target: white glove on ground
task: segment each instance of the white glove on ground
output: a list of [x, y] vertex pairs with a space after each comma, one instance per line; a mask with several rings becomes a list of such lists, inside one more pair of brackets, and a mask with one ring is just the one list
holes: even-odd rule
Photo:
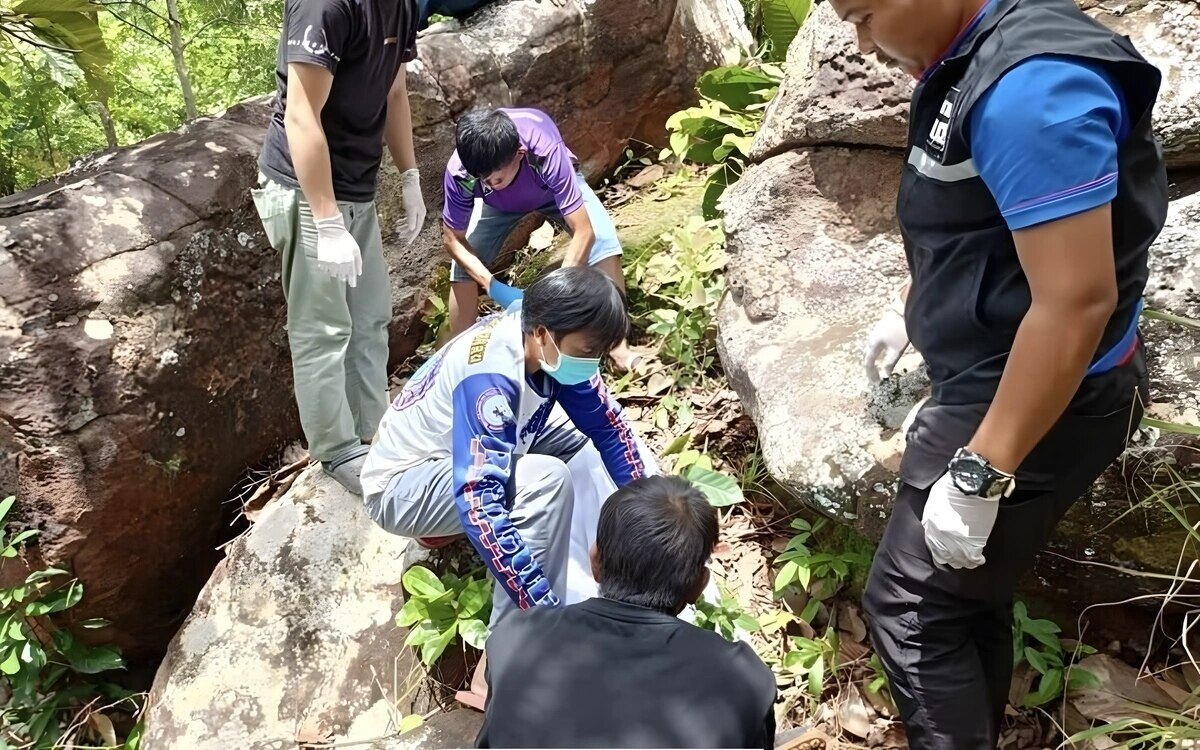
[[[906, 330], [903, 311], [903, 305], [898, 298], [878, 321], [869, 334], [864, 360], [864, 366], [869, 383], [876, 384], [891, 375], [898, 361], [910, 343]], [[881, 367], [879, 362], [881, 355], [882, 359]]]
[[317, 265], [320, 270], [335, 278], [348, 283], [351, 287], [355, 287], [362, 270], [362, 260], [359, 245], [345, 227], [343, 216], [339, 213], [331, 217], [313, 220], [318, 233], [317, 244]]
[[926, 543], [935, 562], [958, 569], [979, 567], [986, 562], [983, 551], [995, 523], [999, 507], [999, 499], [989, 500], [979, 496], [965, 494], [955, 486], [948, 471], [931, 488], [922, 518]]
[[420, 233], [426, 218], [427, 212], [420, 187], [419, 172], [416, 168], [401, 172], [401, 195], [404, 217], [397, 222], [395, 228], [398, 240], [404, 245], [410, 245]]

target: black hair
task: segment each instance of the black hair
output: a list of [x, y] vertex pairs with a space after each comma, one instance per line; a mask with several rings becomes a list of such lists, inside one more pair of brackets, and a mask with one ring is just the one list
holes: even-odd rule
[[651, 608], [673, 615], [681, 611], [703, 579], [705, 565], [718, 541], [718, 521], [716, 512], [700, 490], [687, 480], [677, 476], [659, 475], [639, 479], [618, 490], [602, 505], [596, 539], [601, 577], [599, 584], [601, 597]]
[[581, 331], [586, 334], [590, 344], [599, 352], [607, 353], [628, 335], [629, 321], [623, 296], [614, 282], [603, 272], [591, 267], [573, 266], [555, 270], [537, 279], [524, 292], [522, 303], [522, 327], [525, 334], [532, 334], [539, 326], [548, 329], [557, 343], [565, 335]]
[[459, 159], [467, 173], [479, 179], [487, 177], [510, 162], [516, 155], [521, 146], [516, 126], [510, 117], [502, 111], [483, 108], [475, 108], [460, 116], [456, 129], [456, 146]]

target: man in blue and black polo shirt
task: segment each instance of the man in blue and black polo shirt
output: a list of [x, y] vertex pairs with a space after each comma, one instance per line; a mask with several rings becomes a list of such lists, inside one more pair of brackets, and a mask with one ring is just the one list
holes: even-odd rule
[[1011, 608], [1015, 588], [1061, 516], [1118, 455], [1141, 418], [1146, 379], [1137, 326], [1147, 274], [1147, 250], [1163, 226], [1167, 208], [1165, 168], [1150, 122], [1161, 76], [1124, 38], [1091, 21], [1068, 0], [831, 0], [838, 15], [856, 26], [861, 48], [899, 65], [919, 79], [911, 107], [909, 144], [897, 208], [911, 277], [901, 315], [889, 311], [871, 333], [866, 365], [873, 380], [887, 374], [910, 340], [926, 361], [934, 387], [910, 427], [893, 514], [876, 556], [865, 596], [875, 646], [881, 655], [913, 748], [995, 748], [1012, 669]]

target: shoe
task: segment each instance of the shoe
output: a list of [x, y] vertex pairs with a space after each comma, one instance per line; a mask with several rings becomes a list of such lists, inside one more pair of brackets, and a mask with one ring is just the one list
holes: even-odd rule
[[333, 460], [321, 463], [324, 473], [332, 477], [347, 490], [354, 494], [359, 496], [363, 495], [360, 476], [369, 451], [369, 446], [364, 445]]

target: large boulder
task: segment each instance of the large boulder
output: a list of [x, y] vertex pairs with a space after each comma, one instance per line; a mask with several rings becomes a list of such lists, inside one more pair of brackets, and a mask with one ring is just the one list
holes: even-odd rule
[[[907, 142], [907, 115], [914, 80], [899, 69], [886, 67], [859, 52], [852, 25], [840, 21], [827, 2], [815, 7], [788, 51], [785, 77], [752, 147], [752, 157], [756, 162], [787, 149], [834, 144], [903, 149]], [[1181, 0], [1142, 0], [1132, 3], [1109, 0], [1084, 0], [1081, 4], [1089, 15], [1117, 32], [1129, 36], [1140, 52], [1163, 72], [1163, 85], [1154, 113], [1156, 133], [1162, 141], [1170, 167], [1200, 166], [1200, 6]]]
[[388, 733], [388, 718], [412, 711], [413, 674], [423, 675], [410, 650], [402, 646], [406, 633], [395, 625], [394, 616], [404, 602], [400, 575], [421, 553], [411, 540], [388, 534], [373, 523], [360, 502], [314, 467], [301, 477], [284, 497], [267, 505], [251, 529], [231, 545], [177, 636], [172, 640], [146, 703], [144, 750], [272, 750], [294, 747], [298, 737], [311, 741], [330, 736], [358, 742]]
[[[837, 26], [827, 6], [819, 6], [802, 35], [788, 53], [793, 65], [755, 145], [757, 161], [725, 196], [729, 291], [718, 312], [720, 354], [729, 378], [757, 424], [767, 469], [796, 498], [878, 540], [890, 511], [904, 439], [900, 426], [914, 405], [929, 392], [921, 357], [911, 350], [902, 360], [896, 376], [875, 387], [868, 386], [861, 359], [867, 334], [907, 275], [893, 207], [903, 162], [903, 119], [896, 99], [904, 87], [891, 71], [852, 50], [850, 26]], [[1191, 476], [1200, 476], [1200, 457], [1195, 440], [1144, 428], [1125, 458], [1099, 481], [1086, 501], [1076, 505], [1051, 546], [1064, 557], [1114, 566], [1089, 568], [1086, 577], [1062, 557], [1044, 554], [1026, 590], [1068, 606], [1118, 599], [1160, 589], [1160, 581], [1121, 574], [1116, 566], [1172, 574], [1187, 533], [1165, 509], [1152, 502], [1129, 514], [1130, 498], [1147, 497], [1147, 487], [1168, 480], [1164, 462]], [[1193, 182], [1175, 186], [1168, 223], [1152, 252], [1152, 276], [1147, 293], [1149, 308], [1194, 317], [1200, 312], [1200, 197]], [[1149, 415], [1167, 421], [1200, 424], [1200, 338], [1193, 329], [1157, 320], [1145, 323], [1154, 389]], [[824, 54], [822, 38], [840, 38], [840, 56]], [[812, 105], [820, 91], [829, 98], [823, 106]]]
[[[278, 260], [266, 243], [249, 198], [270, 103], [264, 97], [94, 161], [37, 188], [0, 201], [0, 493], [17, 490], [27, 522], [42, 529], [40, 555], [47, 561], [71, 566], [87, 587], [81, 614], [109, 618], [115, 625], [94, 635], [124, 647], [132, 660], [158, 656], [214, 566], [225, 527], [221, 501], [248, 467], [301, 436], [293, 400]], [[615, 166], [630, 138], [660, 139], [667, 116], [693, 101], [696, 76], [736, 54], [746, 30], [734, 0], [513, 2], [491, 4], [459, 29], [424, 35], [407, 74], [429, 219], [419, 239], [407, 248], [395, 244], [391, 227], [400, 214], [398, 177], [389, 165], [382, 174], [378, 198], [393, 289], [392, 362], [410, 355], [422, 337], [420, 318], [434, 270], [446, 260], [440, 245], [441, 172], [453, 148], [453, 120], [472, 104], [536, 106], [552, 114], [591, 176]]]

